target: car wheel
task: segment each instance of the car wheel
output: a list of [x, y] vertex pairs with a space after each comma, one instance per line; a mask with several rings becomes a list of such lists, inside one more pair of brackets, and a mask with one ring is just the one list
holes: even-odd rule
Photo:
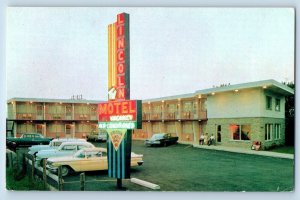
[[69, 173], [70, 169], [66, 166], [62, 166], [62, 168], [61, 172], [62, 176], [67, 176]]

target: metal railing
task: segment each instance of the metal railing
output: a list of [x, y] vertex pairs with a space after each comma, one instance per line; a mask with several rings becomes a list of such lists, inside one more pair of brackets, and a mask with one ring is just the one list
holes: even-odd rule
[[97, 114], [95, 113], [88, 113], [84, 114], [80, 113], [74, 113], [74, 116], [73, 113], [39, 113], [33, 112], [31, 113], [25, 112], [23, 113], [16, 113], [16, 120], [97, 120]]
[[207, 119], [207, 112], [205, 111], [197, 111], [199, 112], [193, 111], [182, 111], [181, 113], [175, 112], [164, 112], [152, 113], [143, 113], [142, 118], [142, 119], [146, 121], [157, 120], [203, 120]]

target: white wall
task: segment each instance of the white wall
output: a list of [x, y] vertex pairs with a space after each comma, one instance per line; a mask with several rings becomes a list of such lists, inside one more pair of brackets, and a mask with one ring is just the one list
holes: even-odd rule
[[269, 95], [273, 97], [273, 103], [272, 110], [266, 110], [266, 93], [263, 89], [257, 88], [255, 89], [251, 89], [241, 90], [237, 92], [231, 91], [229, 92], [217, 93], [214, 95], [209, 95], [207, 99], [207, 114], [208, 118], [230, 118], [253, 117], [267, 117], [284, 118], [284, 103], [285, 105], [284, 97], [276, 96], [276, 98], [281, 98], [281, 103], [280, 112], [275, 111], [275, 95], [271, 93], [267, 93]]

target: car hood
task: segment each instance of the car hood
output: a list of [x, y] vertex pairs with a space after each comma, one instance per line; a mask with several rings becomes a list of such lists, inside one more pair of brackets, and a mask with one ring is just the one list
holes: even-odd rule
[[29, 150], [33, 150], [46, 149], [44, 148], [49, 147], [49, 145], [36, 145], [29, 147]]
[[55, 149], [51, 149], [47, 150], [42, 150], [38, 152], [37, 156], [42, 155], [54, 154], [59, 150]]

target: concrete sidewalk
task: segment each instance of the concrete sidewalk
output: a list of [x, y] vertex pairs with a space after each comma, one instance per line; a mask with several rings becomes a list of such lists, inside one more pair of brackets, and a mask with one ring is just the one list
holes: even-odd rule
[[251, 154], [256, 155], [266, 156], [280, 158], [290, 159], [294, 159], [294, 154], [290, 154], [280, 153], [268, 151], [257, 151], [249, 149], [240, 148], [234, 147], [227, 147], [215, 145], [209, 145], [211, 146], [205, 145], [193, 145], [193, 147], [198, 148], [216, 150], [225, 151], [237, 153]]

